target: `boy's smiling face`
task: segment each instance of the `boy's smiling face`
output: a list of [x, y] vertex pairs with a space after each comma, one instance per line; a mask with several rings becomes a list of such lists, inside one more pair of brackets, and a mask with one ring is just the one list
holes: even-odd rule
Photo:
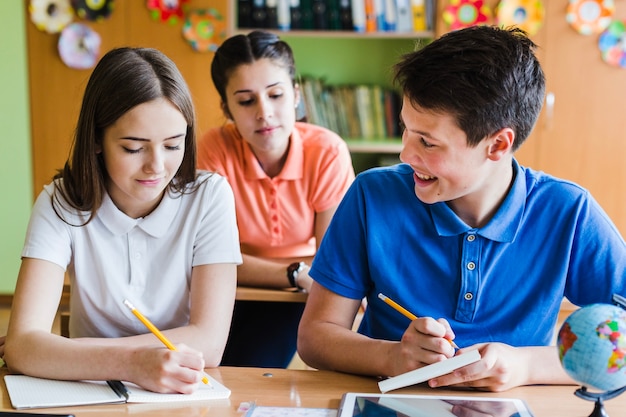
[[[511, 174], [510, 157], [510, 144], [503, 143], [502, 131], [484, 139], [475, 147], [468, 147], [466, 134], [458, 126], [453, 115], [433, 112], [413, 105], [409, 99], [405, 96], [401, 113], [404, 130], [402, 136], [403, 147], [400, 157], [401, 161], [410, 165], [414, 169], [415, 195], [423, 202], [429, 204], [446, 201], [460, 217], [471, 225], [474, 218], [481, 218], [486, 207], [499, 204], [510, 183], [511, 176], [507, 179], [505, 188], [498, 172], [503, 162], [507, 164]], [[502, 158], [507, 153], [510, 158]]]

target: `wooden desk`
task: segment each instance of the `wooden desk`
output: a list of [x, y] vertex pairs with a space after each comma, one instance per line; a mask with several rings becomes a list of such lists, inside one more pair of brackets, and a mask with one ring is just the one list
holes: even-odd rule
[[[78, 417], [111, 417], [132, 415], [140, 417], [156, 416], [181, 417], [209, 416], [214, 417], [242, 417], [243, 413], [236, 411], [242, 402], [256, 401], [257, 405], [274, 406], [337, 408], [344, 392], [379, 392], [376, 379], [324, 371], [249, 368], [222, 367], [206, 371], [232, 390], [230, 400], [164, 404], [145, 404], [111, 405], [59, 408], [33, 411], [57, 413], [69, 412]], [[575, 386], [544, 386], [522, 387], [501, 393], [471, 392], [456, 390], [432, 389], [422, 386], [393, 391], [398, 393], [487, 396], [524, 399], [529, 405], [536, 417], [587, 417], [593, 409], [593, 403], [574, 397]], [[606, 402], [605, 407], [610, 417], [622, 417], [626, 408], [626, 394]], [[1, 407], [3, 411], [11, 410], [10, 401], [3, 382]], [[6, 369], [2, 368], [0, 375], [5, 375]]]
[[287, 302], [294, 302], [303, 303], [306, 301], [308, 294], [306, 293], [292, 290], [272, 289], [248, 287], [244, 287], [238, 286], [236, 292], [236, 300], [247, 301]]

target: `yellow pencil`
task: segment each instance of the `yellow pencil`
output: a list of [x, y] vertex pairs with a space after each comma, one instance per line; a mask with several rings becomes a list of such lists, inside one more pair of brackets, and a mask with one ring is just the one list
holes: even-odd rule
[[[153, 324], [140, 312], [134, 307], [134, 305], [127, 300], [124, 300], [124, 303], [139, 320], [170, 350], [175, 351], [177, 350], [175, 346], [167, 339], [157, 327]], [[211, 385], [208, 379], [205, 374], [202, 381], [205, 384]]]
[[[418, 318], [412, 313], [385, 295], [380, 292], [377, 297], [412, 321]], [[459, 348], [453, 340], [446, 338], [454, 348], [459, 349]]]

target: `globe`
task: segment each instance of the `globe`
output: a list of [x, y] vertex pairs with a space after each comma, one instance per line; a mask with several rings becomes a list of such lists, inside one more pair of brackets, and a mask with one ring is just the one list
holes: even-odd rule
[[587, 387], [603, 391], [612, 391], [626, 386], [626, 310], [612, 304], [591, 304], [575, 311], [565, 320], [558, 333], [557, 343], [559, 358], [564, 369], [573, 379]]

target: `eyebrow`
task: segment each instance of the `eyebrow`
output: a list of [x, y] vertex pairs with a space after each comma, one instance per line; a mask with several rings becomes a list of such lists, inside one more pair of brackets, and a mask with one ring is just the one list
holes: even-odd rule
[[[253, 91], [249, 89], [243, 89], [241, 90], [237, 90], [233, 92], [233, 96], [234, 95], [242, 93], [250, 93]], [[283, 81], [279, 81], [272, 84], [270, 84], [265, 87], [266, 89], [274, 87], [285, 83]]]
[[[125, 136], [118, 138], [121, 140], [129, 140], [143, 142], [150, 142], [151, 140], [152, 139], [129, 136]], [[183, 137], [187, 134], [182, 133], [173, 136], [164, 138], [163, 140], [169, 140], [178, 139]]]

